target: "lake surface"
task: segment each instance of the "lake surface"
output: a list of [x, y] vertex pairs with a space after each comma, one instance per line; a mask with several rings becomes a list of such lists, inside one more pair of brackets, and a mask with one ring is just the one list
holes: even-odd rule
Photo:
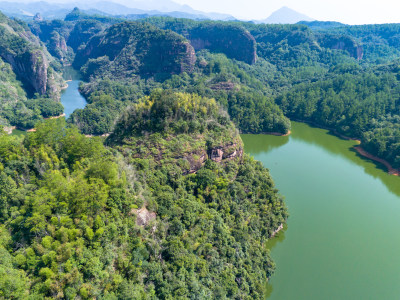
[[270, 241], [271, 254], [277, 265], [276, 271], [268, 284], [268, 299], [319, 299], [400, 299], [400, 178], [387, 174], [385, 169], [373, 162], [360, 157], [352, 148], [355, 142], [343, 140], [329, 134], [327, 130], [318, 129], [302, 123], [292, 122], [292, 134], [287, 137], [281, 137], [266, 135], [242, 135], [246, 151], [269, 168], [276, 185], [285, 199], [290, 215], [287, 228]]
[[79, 92], [80, 77], [78, 72], [70, 67], [64, 70], [63, 76], [65, 80], [68, 80], [67, 85], [68, 83], [68, 88], [63, 91], [61, 95], [61, 102], [64, 107], [64, 112], [67, 118], [72, 114], [75, 109], [83, 109], [87, 104], [86, 100]]

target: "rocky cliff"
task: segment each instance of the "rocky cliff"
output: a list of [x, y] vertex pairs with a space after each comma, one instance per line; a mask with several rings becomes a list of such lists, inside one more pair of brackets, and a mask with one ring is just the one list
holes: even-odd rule
[[52, 74], [51, 81], [48, 74], [52, 72], [49, 67], [50, 63], [50, 55], [41, 47], [37, 38], [28, 30], [15, 21], [9, 19], [0, 13], [0, 57], [12, 66], [13, 70], [21, 81], [23, 82], [28, 93], [37, 93], [43, 95], [50, 91], [56, 96], [60, 89], [56, 81], [56, 74]]
[[9, 52], [3, 52], [0, 54], [4, 60], [10, 64], [17, 75], [19, 75], [25, 84], [30, 86], [34, 91], [42, 95], [46, 93], [47, 89], [47, 84], [48, 80], [47, 75], [48, 63], [46, 58], [44, 54], [39, 50], [21, 53], [20, 55], [16, 56]]
[[[88, 63], [84, 69], [86, 77], [96, 73], [99, 74], [106, 73], [111, 74], [115, 77], [121, 76], [125, 77], [139, 74], [145, 76], [152, 76], [158, 74], [178, 74], [182, 72], [192, 72], [196, 59], [193, 47], [181, 36], [172, 32], [159, 29], [150, 25], [133, 22], [124, 22], [112, 26], [102, 33], [93, 37], [84, 48], [78, 50], [74, 64], [78, 68]], [[99, 64], [99, 60], [101, 60], [101, 69], [92, 69], [93, 65]]]
[[84, 47], [90, 38], [104, 30], [107, 26], [96, 20], [85, 20], [72, 22], [59, 20], [54, 20], [50, 21], [39, 21], [29, 24], [31, 30], [47, 47], [50, 53], [64, 64], [68, 64], [71, 63], [75, 53], [79, 47]]
[[46, 45], [48, 50], [50, 54], [58, 59], [62, 62], [66, 62], [71, 53], [68, 49], [67, 41], [70, 33], [73, 28], [73, 24], [59, 20], [53, 20], [51, 21], [39, 21], [32, 23], [29, 25], [32, 32], [34, 34]]
[[239, 26], [216, 23], [203, 23], [189, 30], [188, 37], [195, 50], [206, 49], [215, 52], [220, 52], [225, 54], [230, 58], [245, 62], [249, 64], [254, 64], [257, 58], [256, 51], [256, 42], [253, 36], [245, 29]]
[[359, 44], [352, 38], [350, 36], [342, 35], [333, 35], [327, 34], [319, 37], [319, 43], [320, 43], [322, 47], [339, 50], [347, 51], [350, 55], [360, 61], [363, 57], [363, 47]]
[[165, 30], [171, 30], [180, 34], [190, 41], [195, 50], [207, 49], [213, 52], [220, 53], [224, 53], [227, 57], [251, 64], [255, 63], [257, 58], [256, 51], [256, 41], [250, 32], [244, 27], [244, 23], [238, 24], [207, 21], [196, 21], [185, 19], [166, 18], [148, 18], [142, 21], [151, 24]]

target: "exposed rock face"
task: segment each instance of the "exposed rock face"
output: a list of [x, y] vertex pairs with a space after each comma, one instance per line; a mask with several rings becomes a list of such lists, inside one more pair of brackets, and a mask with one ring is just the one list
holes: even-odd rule
[[[193, 47], [181, 36], [170, 31], [166, 31], [149, 25], [132, 22], [125, 22], [111, 26], [104, 33], [95, 36], [91, 39], [84, 49], [78, 50], [74, 64], [75, 67], [80, 67], [86, 63], [90, 58], [92, 60], [107, 56], [110, 62], [106, 66], [102, 65], [103, 69], [113, 73], [116, 76], [126, 76], [137, 74], [148, 76], [152, 76], [156, 74], [178, 74], [182, 72], [192, 72], [195, 64], [196, 58]], [[95, 72], [102, 72], [102, 70], [88, 70]], [[84, 74], [87, 76], [93, 75], [91, 74]]]
[[194, 66], [196, 62], [196, 58], [195, 51], [191, 44], [189, 43], [185, 43], [186, 50], [185, 53], [184, 57], [182, 61], [181, 68], [181, 73], [184, 72], [190, 73], [193, 72]]
[[48, 63], [44, 53], [39, 50], [35, 50], [37, 51], [26, 52], [20, 55], [15, 56], [10, 53], [0, 53], [3, 59], [9, 63], [12, 67], [15, 73], [22, 78], [25, 83], [32, 87], [34, 91], [40, 94], [45, 94], [47, 90], [47, 75]]
[[363, 57], [363, 47], [360, 45], [350, 37], [348, 36], [335, 36], [327, 35], [320, 38], [320, 44], [324, 47], [332, 49], [341, 50], [347, 51], [350, 55], [360, 61]]
[[243, 146], [236, 143], [229, 144], [217, 147], [211, 148], [207, 152], [205, 148], [199, 152], [187, 154], [182, 158], [188, 161], [190, 165], [189, 170], [184, 174], [192, 174], [197, 172], [204, 164], [207, 159], [210, 159], [218, 163], [223, 163], [226, 161], [234, 159], [241, 159], [243, 155]]
[[256, 42], [253, 36], [245, 29], [239, 26], [220, 24], [216, 23], [214, 24], [202, 24], [193, 28], [189, 32], [188, 37], [195, 50], [208, 49], [215, 52], [221, 52], [225, 54], [230, 58], [245, 62], [249, 64], [254, 64], [257, 58], [256, 51]]
[[221, 162], [223, 158], [223, 153], [224, 153], [222, 149], [218, 148], [214, 148], [216, 149], [211, 149], [210, 152], [210, 159], [216, 162]]
[[[300, 25], [287, 25], [283, 26], [277, 25], [269, 25], [255, 28], [251, 31], [252, 35], [256, 38], [257, 43], [271, 44], [272, 51], [276, 51], [274, 46], [280, 47], [282, 42], [286, 43], [290, 46], [295, 46], [303, 44], [309, 44], [312, 49], [318, 48], [314, 33], [308, 27]], [[278, 31], [277, 26], [280, 26]]]
[[68, 50], [67, 45], [65, 38], [61, 35], [54, 31], [48, 44], [48, 48], [51, 53], [62, 61], [66, 58], [68, 54]]
[[34, 17], [33, 16], [33, 21], [43, 21], [43, 18], [40, 13], [36, 13]]
[[[48, 59], [50, 56], [46, 50], [40, 47], [39, 40], [30, 31], [23, 27], [18, 23], [8, 18], [0, 13], [1, 20], [0, 23], [0, 57], [6, 62], [10, 64], [13, 70], [26, 87], [28, 92], [34, 93], [45, 94], [49, 90], [57, 90], [57, 86], [53, 86], [57, 82], [48, 80], [49, 66], [49, 61]], [[53, 80], [55, 75], [53, 74]]]
[[13, 130], [17, 128], [14, 126], [4, 126], [3, 129], [6, 133], [10, 135], [11, 133], [12, 135]]
[[48, 50], [53, 56], [58, 58], [63, 62], [68, 56], [68, 51], [67, 42], [70, 32], [74, 25], [58, 20], [51, 21], [39, 21], [29, 24], [31, 30], [42, 42], [46, 44]]
[[238, 145], [237, 143], [233, 143], [231, 144], [226, 145], [219, 147], [213, 148], [208, 151], [210, 159], [216, 162], [221, 162], [225, 160], [228, 160], [237, 158], [241, 158], [243, 155], [243, 149], [242, 145]]
[[272, 238], [277, 234], [283, 229], [283, 224], [281, 223], [278, 227], [278, 228], [273, 231], [270, 237], [271, 238]]
[[258, 26], [251, 29], [251, 33], [255, 38], [258, 44], [265, 44], [266, 47], [258, 47], [259, 55], [265, 58], [270, 58], [274, 59], [276, 53], [281, 48], [282, 44], [286, 44], [292, 47], [298, 46], [302, 47], [306, 45], [313, 50], [320, 51], [325, 48], [348, 51], [349, 55], [359, 60], [363, 58], [363, 47], [360, 45], [350, 36], [342, 34], [333, 34], [326, 32], [317, 32], [312, 30], [307, 26], [297, 24], [282, 26], [278, 25]]
[[184, 174], [192, 174], [198, 171], [204, 164], [208, 157], [207, 152], [204, 150], [199, 153], [194, 153], [187, 155], [185, 155], [184, 159], [188, 161], [190, 165], [190, 167], [188, 171]]
[[136, 224], [139, 226], [145, 226], [149, 224], [152, 221], [156, 219], [156, 214], [153, 212], [148, 211], [146, 207], [145, 206], [140, 209], [134, 209], [133, 208], [132, 213], [136, 215]]
[[214, 84], [209, 87], [214, 90], [221, 90], [230, 91], [239, 89], [235, 86], [237, 85], [230, 81], [227, 81], [223, 82], [219, 82]]

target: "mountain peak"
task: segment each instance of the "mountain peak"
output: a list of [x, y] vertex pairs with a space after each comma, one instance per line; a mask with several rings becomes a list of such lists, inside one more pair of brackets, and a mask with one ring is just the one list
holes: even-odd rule
[[284, 6], [279, 9], [271, 14], [268, 18], [262, 21], [263, 23], [274, 24], [293, 24], [297, 23], [301, 21], [313, 21], [315, 20], [311, 18], [306, 15], [300, 13], [286, 6]]

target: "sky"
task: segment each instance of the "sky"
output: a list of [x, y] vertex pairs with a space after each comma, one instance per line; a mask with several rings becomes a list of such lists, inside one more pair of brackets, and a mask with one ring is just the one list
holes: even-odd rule
[[314, 19], [326, 21], [337, 21], [349, 24], [395, 23], [400, 23], [400, 0], [333, 0], [174, 0], [181, 4], [187, 4], [194, 9], [210, 12], [212, 11], [217, 12], [227, 13], [243, 19], [266, 19], [270, 14], [283, 6], [289, 7]]

